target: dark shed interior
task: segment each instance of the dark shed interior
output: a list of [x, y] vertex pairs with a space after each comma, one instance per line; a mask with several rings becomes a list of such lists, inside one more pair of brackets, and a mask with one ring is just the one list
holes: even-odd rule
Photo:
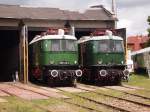
[[1, 36], [0, 45], [0, 52], [1, 50], [0, 57], [0, 61], [1, 65], [0, 70], [0, 80], [1, 82], [8, 81], [12, 81], [13, 79], [12, 75], [16, 73], [15, 72], [19, 70], [19, 65], [18, 67], [19, 63], [19, 32], [15, 30], [0, 30], [0, 38]]

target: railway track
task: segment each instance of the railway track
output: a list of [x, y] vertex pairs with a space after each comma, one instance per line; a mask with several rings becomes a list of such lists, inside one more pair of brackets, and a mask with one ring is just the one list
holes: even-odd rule
[[125, 84], [121, 85], [121, 87], [132, 89], [145, 90], [147, 90], [142, 88], [137, 87], [133, 87], [135, 86], [131, 87], [133, 86], [123, 85]]
[[[148, 112], [150, 111], [150, 104], [147, 104], [135, 101], [127, 99], [114, 96], [102, 93], [98, 92], [92, 91], [78, 87], [76, 88], [81, 89], [92, 93], [96, 93], [95, 94], [107, 97], [114, 99], [115, 99], [119, 100], [117, 101], [121, 103], [122, 102], [127, 102], [125, 104], [128, 104], [130, 107], [130, 104], [134, 106], [134, 105], [140, 107], [138, 108], [143, 108], [144, 110], [148, 109], [148, 110], [144, 112]], [[124, 105], [126, 106], [128, 105]], [[141, 111], [143, 112], [145, 111]], [[143, 98], [143, 97], [142, 96], [142, 98]], [[123, 105], [122, 104], [122, 106], [123, 106]], [[133, 111], [133, 110], [132, 109], [132, 111]]]
[[125, 91], [119, 90], [112, 88], [104, 87], [104, 88], [112, 90], [121, 92], [125, 94], [134, 96], [145, 99], [150, 100], [150, 98], [145, 96], [132, 93], [127, 92]]
[[[95, 109], [92, 109], [92, 108], [81, 105], [77, 104], [67, 101], [63, 100], [65, 103], [73, 105], [77, 107], [79, 107], [86, 110], [90, 112], [92, 111], [97, 112], [103, 112]], [[32, 105], [33, 105], [39, 109], [43, 110], [47, 112], [54, 112], [52, 111], [46, 107], [41, 105], [32, 103]], [[12, 86], [14, 86], [21, 89], [31, 91], [45, 96], [50, 97], [46, 95], [41, 93], [30, 90], [20, 87], [19, 87], [15, 85]], [[11, 96], [16, 96], [17, 98], [17, 96], [6, 91], [2, 90], [0, 90], [10, 95]], [[24, 103], [23, 99], [22, 101], [21, 99], [20, 101]], [[7, 85], [11, 85], [11, 86], [13, 85], [9, 84]], [[62, 101], [62, 100], [61, 99], [61, 101]]]
[[[63, 100], [63, 102], [67, 103], [67, 104], [70, 104], [80, 108], [79, 107], [86, 110], [89, 111], [89, 112], [94, 111], [94, 112], [103, 112], [86, 106], [83, 106], [84, 105], [76, 104], [77, 103], [69, 102], [69, 101]], [[32, 104], [36, 107], [38, 108], [41, 109], [47, 112], [54, 112], [50, 110], [46, 107], [45, 106], [42, 106], [37, 104], [33, 104], [33, 103]], [[32, 90], [29, 90], [15, 85], [12, 85], [14, 86], [21, 89], [26, 90], [37, 93], [47, 97], [49, 97], [49, 95], [43, 94], [41, 92], [36, 92]], [[15, 96], [14, 94], [10, 94], [9, 92], [6, 92], [6, 91], [2, 91], [10, 95], [10, 96]], [[12, 86], [11, 84], [7, 84]], [[57, 100], [59, 100], [58, 98]], [[62, 101], [61, 99], [60, 101]], [[22, 102], [24, 102], [23, 100]], [[17, 97], [17, 96], [16, 97]]]
[[[93, 94], [99, 95], [110, 98], [114, 100], [116, 100], [116, 102], [123, 102], [123, 104], [128, 104], [128, 105], [128, 107], [127, 106], [127, 105], [123, 105], [121, 106], [123, 107], [119, 107], [117, 104], [117, 106], [114, 104], [107, 103], [102, 101], [99, 101], [99, 100], [87, 97], [86, 97], [82, 95], [70, 93], [66, 91], [64, 91], [61, 89], [55, 88], [58, 89], [60, 91], [66, 92], [72, 95], [80, 98], [90, 102], [96, 105], [103, 105], [104, 107], [108, 107], [109, 109], [114, 110], [120, 112], [120, 111], [123, 112], [133, 112], [134, 109], [132, 107], [131, 111], [130, 109], [127, 109], [130, 105], [130, 104], [135, 105], [137, 105], [134, 107], [143, 108], [145, 109], [143, 110], [149, 110], [149, 111], [141, 111], [144, 112], [149, 112], [150, 110], [150, 105], [150, 104], [145, 104], [140, 102], [134, 101], [127, 99], [114, 96], [98, 92], [87, 89], [84, 88], [84, 90], [82, 87], [94, 88], [93, 86], [87, 86], [82, 84], [78, 84], [83, 86], [78, 86], [75, 88], [86, 91], [90, 93], [95, 93]], [[69, 99], [64, 99], [63, 101], [68, 104], [73, 105], [77, 107], [83, 108], [84, 109], [90, 112], [92, 111], [97, 112], [103, 112], [94, 108], [90, 107], [80, 104], [69, 101], [67, 100]], [[35, 104], [36, 107], [40, 109], [42, 109], [48, 112], [50, 112], [52, 111], [43, 106]], [[45, 96], [49, 97], [50, 96], [41, 93], [26, 89], [22, 88], [23, 87], [18, 87], [18, 88], [34, 92], [42, 95]], [[8, 94], [12, 96], [12, 94], [8, 93], [6, 94]], [[109, 89], [111, 88], [106, 88]], [[113, 90], [115, 90], [114, 88]], [[5, 90], [4, 92], [6, 92]], [[125, 109], [125, 106], [126, 106], [126, 107]], [[136, 112], [136, 109], [135, 110]]]
[[76, 88], [83, 90], [93, 93], [94, 93], [98, 95], [100, 95], [112, 98], [122, 101], [126, 101], [132, 103], [143, 106], [148, 107], [150, 107], [150, 104], [146, 104], [135, 101], [134, 101], [127, 99], [114, 96], [102, 93], [98, 92], [92, 91], [78, 87]]
[[[52, 112], [52, 111], [43, 106], [37, 104], [33, 104], [32, 102], [32, 106], [33, 105], [39, 109], [43, 110], [47, 112]], [[11, 96], [12, 96], [19, 97], [15, 95], [3, 90], [0, 90], [10, 95]], [[21, 101], [19, 102], [25, 103], [25, 100], [24, 102], [22, 99], [18, 101]], [[28, 100], [27, 99], [27, 101], [28, 101]], [[30, 103], [31, 103], [31, 102], [30, 101]]]
[[97, 112], [102, 112], [102, 111], [95, 109], [85, 106], [81, 105], [82, 104], [77, 104], [70, 101], [65, 101], [64, 99], [64, 102], [75, 106], [80, 107], [89, 111], [90, 112], [92, 111]]
[[[106, 103], [105, 103], [88, 98], [91, 98], [85, 97], [80, 95], [74, 94], [73, 93], [69, 93], [70, 94], [74, 96], [75, 96], [83, 99], [92, 102], [92, 103], [98, 104], [98, 105], [102, 105], [106, 107], [115, 110], [119, 112], [121, 111], [121, 112], [132, 112], [132, 111], [129, 111], [125, 109], [122, 109], [122, 108], [116, 106], [113, 106]], [[63, 92], [66, 92], [66, 91], [63, 91], [62, 89], [57, 89]], [[78, 104], [79, 106], [82, 106], [82, 105]], [[95, 111], [95, 109], [93, 109]], [[80, 88], [79, 88], [80, 89]], [[68, 93], [68, 92], [67, 92]], [[71, 102], [70, 102], [71, 103]], [[97, 110], [96, 111], [97, 111]]]
[[120, 86], [122, 87], [131, 89], [142, 90], [143, 90], [150, 93], [150, 90], [148, 89], [140, 88], [132, 86], [134, 87], [131, 86], [123, 85]]
[[[92, 111], [97, 112], [103, 112], [89, 107], [78, 104], [67, 101], [63, 100], [65, 103], [73, 105], [77, 107], [79, 107], [86, 110], [90, 112]], [[47, 107], [36, 104], [32, 103], [32, 105], [33, 105], [39, 109], [43, 110], [47, 112], [54, 112], [50, 110], [47, 108]], [[16, 96], [17, 98], [17, 96], [6, 91], [2, 90], [0, 90], [10, 95], [11, 96]], [[21, 89], [28, 90], [17, 86], [14, 86], [19, 88]], [[37, 93], [45, 96], [47, 95], [43, 94], [36, 92]], [[22, 100], [21, 100], [20, 101], [24, 103], [26, 102]], [[32, 92], [34, 91], [30, 90], [28, 91], [32, 91]], [[10, 84], [9, 83], [9, 85], [10, 85]], [[62, 100], [61, 99], [61, 101], [62, 101]]]
[[50, 110], [47, 108], [47, 107], [36, 104], [31, 103], [34, 105], [34, 106], [38, 108], [47, 112], [54, 112]]
[[[112, 88], [108, 87], [103, 87], [101, 88], [108, 89], [116, 91], [121, 92], [128, 95], [134, 96], [145, 99], [150, 100], [150, 98], [145, 96], [132, 93], [127, 92], [125, 91]], [[95, 89], [97, 89], [97, 87], [89, 85], [87, 85], [79, 84], [79, 85], [92, 88]], [[136, 88], [129, 87], [119, 86], [122, 87], [132, 89], [136, 90], [134, 89]]]

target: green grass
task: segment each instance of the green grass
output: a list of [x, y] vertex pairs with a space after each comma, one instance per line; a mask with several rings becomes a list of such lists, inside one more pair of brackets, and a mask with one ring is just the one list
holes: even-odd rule
[[130, 79], [128, 83], [126, 82], [124, 82], [124, 84], [128, 84], [129, 85], [141, 87], [147, 89], [149, 89], [150, 91], [150, 78], [147, 78], [149, 77], [143, 74], [135, 74], [137, 75], [133, 74], [130, 76]]
[[0, 112], [47, 112], [43, 110], [38, 108], [34, 105], [28, 101], [25, 101], [21, 99], [16, 97], [11, 96], [9, 97], [3, 97], [9, 102], [1, 103], [0, 104]]
[[143, 89], [139, 90], [141, 89], [134, 91], [132, 92], [134, 93], [146, 96], [146, 97], [150, 97], [150, 79], [147, 75], [143, 74], [132, 74], [130, 78], [129, 82], [124, 82], [124, 84], [125, 84], [138, 87], [144, 88], [146, 90], [141, 90]]
[[51, 106], [58, 105], [62, 103], [61, 101], [54, 98], [50, 98], [47, 100], [32, 100], [32, 103], [39, 105], [38, 104], [45, 106]]

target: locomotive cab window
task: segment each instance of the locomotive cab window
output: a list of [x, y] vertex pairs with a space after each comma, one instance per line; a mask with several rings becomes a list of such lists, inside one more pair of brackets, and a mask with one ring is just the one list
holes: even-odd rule
[[95, 50], [95, 52], [124, 52], [123, 43], [123, 41], [113, 40], [99, 40], [97, 41], [93, 41], [93, 47]]
[[123, 42], [121, 41], [114, 41], [114, 52], [123, 52], [124, 51], [123, 46]]
[[70, 51], [77, 51], [77, 43], [76, 42], [72, 40], [68, 40], [66, 46], [67, 50]]
[[109, 52], [110, 50], [109, 45], [109, 41], [107, 40], [101, 40], [99, 41], [94, 41], [94, 46], [96, 47], [94, 47], [96, 52]]
[[62, 40], [62, 51], [76, 51], [77, 50], [76, 46], [77, 48], [76, 44], [77, 45], [75, 41], [73, 40]]
[[98, 43], [98, 50], [103, 52], [107, 52], [109, 50], [108, 41], [104, 40], [100, 41]]
[[51, 40], [45, 40], [41, 42], [41, 50], [44, 51], [56, 51], [54, 52], [61, 51], [77, 51], [77, 44], [75, 40], [58, 40], [55, 39]]
[[61, 51], [60, 40], [52, 40], [51, 47], [52, 48], [51, 51]]

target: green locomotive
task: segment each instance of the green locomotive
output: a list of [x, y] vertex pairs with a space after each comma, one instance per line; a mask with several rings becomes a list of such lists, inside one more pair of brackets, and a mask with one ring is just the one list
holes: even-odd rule
[[82, 67], [83, 72], [82, 81], [86, 82], [90, 82], [102, 85], [106, 85], [111, 84], [109, 85], [119, 84], [121, 83], [121, 79], [129, 75], [129, 71], [126, 69], [125, 58], [125, 54], [123, 40], [121, 37], [117, 36], [113, 36], [112, 34], [107, 34], [109, 35], [99, 36], [85, 36], [81, 38], [78, 42], [80, 50], [80, 60]]
[[31, 80], [43, 80], [43, 81], [48, 83], [51, 86], [56, 86], [61, 84], [64, 85], [75, 85], [75, 84], [77, 77], [81, 77], [82, 76], [82, 72], [79, 68], [78, 63], [78, 50], [77, 41], [76, 37], [75, 37], [71, 35], [57, 34], [59, 35], [55, 34], [45, 33], [47, 34], [36, 36], [30, 43], [30, 68], [29, 66], [30, 71], [29, 75]]

